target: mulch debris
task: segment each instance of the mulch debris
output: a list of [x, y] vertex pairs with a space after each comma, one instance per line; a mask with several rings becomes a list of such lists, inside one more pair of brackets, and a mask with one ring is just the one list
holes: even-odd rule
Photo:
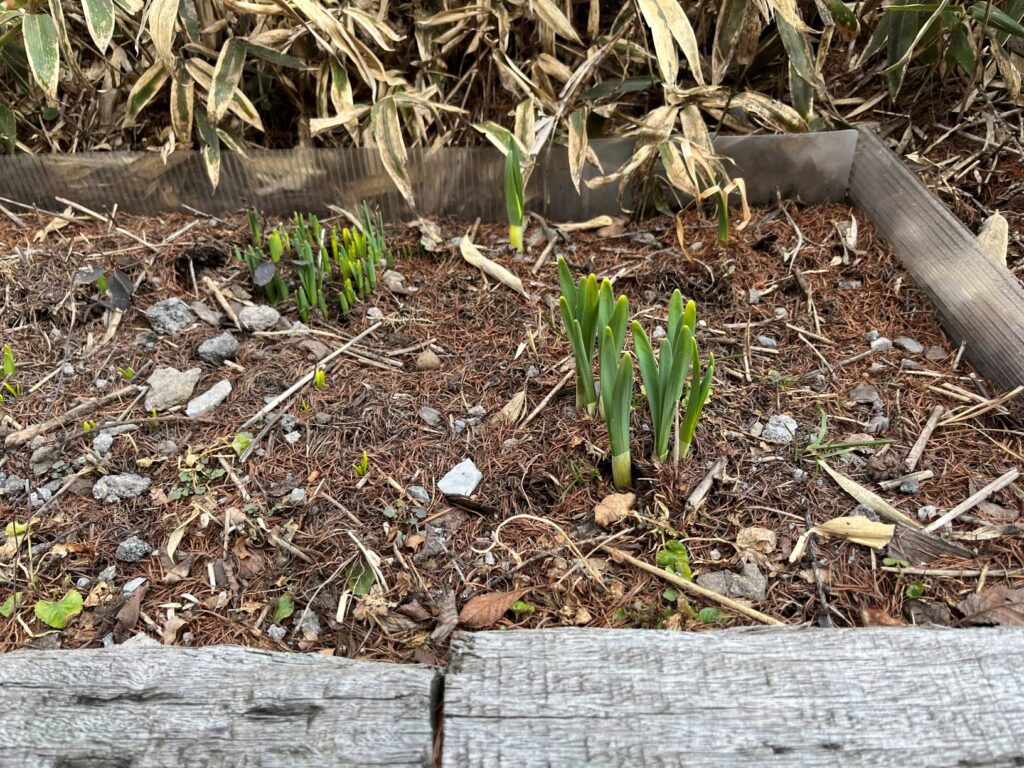
[[[1012, 478], [933, 531], [924, 528], [1024, 463], [1019, 404], [986, 384], [941, 330], [933, 310], [868, 222], [844, 206], [755, 209], [750, 224], [721, 248], [712, 225], [689, 213], [682, 248], [670, 218], [564, 235], [538, 266], [547, 239], [536, 239], [524, 258], [508, 251], [501, 227], [481, 227], [473, 238], [482, 253], [518, 275], [532, 301], [466, 263], [455, 243], [465, 225], [441, 221], [445, 241], [426, 251], [415, 228], [394, 228], [400, 277], [346, 315], [298, 323], [293, 303], [265, 309], [232, 249], [247, 239], [244, 217], [118, 218], [119, 229], [91, 219], [20, 215], [27, 228], [0, 221], [0, 326], [18, 367], [1, 406], [0, 500], [3, 625], [0, 648], [109, 646], [140, 632], [167, 644], [200, 646], [225, 643], [387, 660], [443, 663], [447, 641], [457, 628], [658, 627], [699, 631], [769, 620], [787, 625], [1020, 624], [1012, 603], [1024, 572], [1020, 517], [1024, 495]], [[714, 384], [690, 457], [676, 466], [651, 463], [651, 432], [640, 393], [632, 419], [635, 487], [630, 498], [613, 497], [605, 426], [575, 411], [569, 346], [560, 333], [554, 258], [560, 253], [576, 273], [613, 277], [636, 319], [657, 336], [673, 288], [698, 302], [700, 350], [717, 356]], [[93, 266], [121, 270], [136, 286], [128, 310], [108, 306], [75, 274]], [[279, 397], [344, 345], [326, 366], [322, 388], [308, 381], [283, 400]], [[64, 630], [42, 623], [36, 604], [48, 601], [45, 613], [67, 615]], [[688, 582], [723, 596], [719, 601], [687, 590]], [[71, 589], [83, 602], [60, 603]]]

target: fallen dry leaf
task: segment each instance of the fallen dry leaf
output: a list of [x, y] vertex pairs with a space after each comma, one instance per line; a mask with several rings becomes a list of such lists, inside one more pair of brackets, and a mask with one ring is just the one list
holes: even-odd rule
[[774, 551], [777, 545], [777, 537], [774, 531], [761, 527], [754, 526], [739, 530], [736, 539], [736, 545], [741, 555], [748, 555], [761, 560]]
[[119, 643], [127, 639], [138, 620], [141, 608], [141, 602], [147, 589], [147, 585], [142, 585], [135, 590], [117, 613], [115, 626], [113, 632], [115, 640]]
[[1024, 589], [1012, 589], [1004, 585], [997, 585], [987, 588], [978, 593], [973, 593], [959, 603], [958, 607], [964, 614], [965, 620], [972, 624], [996, 624], [1004, 626], [1024, 626]]
[[465, 261], [479, 269], [487, 275], [519, 293], [527, 299], [532, 300], [531, 296], [527, 293], [520, 279], [507, 269], [484, 256], [466, 235], [460, 240], [460, 251]]
[[865, 626], [905, 626], [906, 622], [892, 616], [883, 609], [873, 608], [862, 606], [860, 611], [862, 622]]
[[629, 515], [635, 502], [635, 493], [614, 493], [608, 495], [594, 507], [594, 513], [595, 521], [598, 526], [606, 528], [614, 524]]
[[521, 589], [516, 591], [491, 593], [476, 596], [470, 599], [463, 607], [459, 615], [459, 623], [470, 628], [479, 629], [491, 626], [496, 623], [527, 590]]
[[177, 636], [180, 629], [186, 625], [186, 621], [177, 616], [173, 615], [167, 620], [161, 635], [161, 640], [164, 645], [174, 645], [177, 641]]
[[525, 390], [515, 394], [498, 413], [494, 416], [493, 421], [504, 421], [510, 424], [514, 424], [522, 415], [525, 409], [526, 401], [526, 394]]
[[900, 523], [914, 529], [920, 529], [924, 526], [918, 521], [901, 512], [875, 493], [842, 474], [832, 469], [825, 461], [821, 460], [819, 464], [833, 479], [844, 490], [858, 502], [875, 511], [879, 516], [891, 521]]
[[572, 222], [555, 224], [554, 226], [563, 232], [569, 233], [601, 228], [613, 225], [618, 220], [608, 215], [600, 215], [582, 222]]
[[412, 534], [406, 538], [404, 544], [405, 548], [415, 551], [422, 545], [425, 540], [425, 536], [418, 534]]
[[813, 533], [845, 539], [853, 543], [877, 549], [881, 549], [888, 545], [892, 539], [896, 528], [894, 524], [875, 522], [863, 516], [851, 516], [835, 518], [812, 528], [801, 535], [788, 558], [790, 562], [797, 562], [803, 555], [808, 537]]
[[440, 644], [446, 641], [458, 624], [459, 618], [454, 591], [447, 589], [441, 599], [437, 624], [433, 632], [430, 636], [430, 640], [436, 644]]

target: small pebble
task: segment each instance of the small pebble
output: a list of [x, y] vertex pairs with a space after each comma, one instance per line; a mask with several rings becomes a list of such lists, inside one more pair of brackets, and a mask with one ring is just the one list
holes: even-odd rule
[[879, 336], [870, 343], [871, 350], [878, 352], [888, 352], [893, 348], [893, 344], [888, 338]]
[[894, 340], [894, 344], [910, 354], [919, 354], [924, 351], [924, 346], [912, 338], [905, 336], [897, 336]]
[[417, 485], [407, 487], [407, 493], [416, 500], [422, 503], [429, 503], [431, 499], [430, 493], [425, 487]]
[[280, 320], [280, 313], [273, 307], [266, 305], [251, 305], [242, 307], [238, 314], [239, 321], [243, 328], [251, 332], [268, 331], [275, 327]]
[[100, 378], [93, 381], [93, 387], [97, 390], [101, 391], [106, 390], [109, 386], [109, 381], [106, 379]]
[[860, 290], [863, 286], [863, 282], [860, 280], [850, 280], [846, 281], [841, 281], [838, 286], [840, 290]]
[[429, 426], [438, 426], [442, 419], [442, 414], [436, 409], [425, 405], [420, 407], [418, 413], [418, 417]]
[[149, 478], [141, 476], [135, 473], [124, 473], [116, 475], [109, 475], [102, 477], [93, 485], [92, 492], [94, 498], [105, 503], [115, 503], [122, 500], [138, 497], [150, 488], [151, 482]]
[[920, 489], [920, 481], [916, 478], [912, 477], [903, 481], [899, 486], [899, 492], [906, 494], [912, 494], [917, 493]]
[[283, 642], [287, 634], [287, 630], [280, 625], [274, 624], [267, 628], [267, 635], [272, 639], [278, 642]]
[[92, 450], [98, 455], [103, 457], [109, 454], [112, 448], [113, 442], [113, 436], [106, 432], [101, 432], [93, 439], [92, 446]]
[[770, 349], [778, 349], [778, 341], [772, 336], [763, 335], [757, 337], [756, 341], [759, 346]]
[[307, 496], [306, 490], [302, 488], [295, 488], [290, 493], [288, 499], [291, 504], [296, 505], [305, 503]]
[[869, 343], [873, 342], [881, 336], [880, 332], [877, 330], [870, 330], [864, 334], [865, 341]]
[[540, 372], [536, 366], [531, 364], [527, 369], [525, 373], [525, 378], [530, 379], [539, 376]]
[[467, 426], [467, 422], [462, 419], [455, 419], [453, 423], [453, 437], [459, 437], [463, 433]]
[[109, 582], [113, 581], [116, 576], [116, 565], [110, 565], [100, 571], [96, 578], [96, 582], [102, 582], [104, 581]]
[[76, 581], [76, 588], [82, 590], [89, 589], [92, 583], [92, 581], [89, 577], [85, 576], [80, 576]]
[[313, 420], [316, 424], [320, 426], [328, 426], [331, 422], [331, 417], [329, 413], [323, 411], [319, 411], [314, 414]]
[[775, 319], [781, 319], [789, 317], [789, 312], [788, 308], [784, 307], [776, 307], [773, 312]]
[[750, 288], [748, 294], [748, 304], [755, 305], [759, 304], [762, 296], [761, 291], [755, 288]]
[[936, 346], [931, 346], [926, 350], [925, 355], [926, 359], [933, 362], [942, 360], [949, 354], [943, 348]]
[[484, 407], [480, 405], [475, 405], [468, 410], [467, 415], [472, 418], [482, 418], [486, 415], [486, 411]]
[[807, 478], [808, 474], [804, 469], [800, 468], [793, 469], [792, 475], [793, 479], [798, 480], [803, 480]]
[[119, 544], [116, 550], [115, 555], [116, 559], [123, 562], [136, 562], [148, 556], [152, 551], [152, 546], [147, 542], [137, 536], [132, 536]]
[[75, 375], [75, 370], [74, 366], [70, 363], [65, 363], [62, 368], [62, 375], [66, 377], [70, 377]]
[[384, 313], [380, 308], [376, 307], [371, 307], [366, 310], [366, 316], [368, 320], [375, 321], [380, 320], [384, 317]]
[[286, 443], [292, 445], [296, 444], [300, 440], [302, 436], [301, 432], [297, 431], [293, 431], [284, 435], [284, 439]]
[[765, 441], [780, 444], [788, 444], [792, 442], [798, 427], [798, 423], [791, 417], [785, 414], [776, 414], [771, 417], [767, 425], [765, 426], [761, 436]]
[[446, 473], [438, 483], [437, 487], [440, 492], [449, 496], [470, 496], [476, 490], [483, 478], [482, 474], [471, 459], [465, 459]]
[[665, 338], [667, 335], [666, 329], [660, 325], [656, 325], [652, 333], [652, 340], [659, 340]]
[[287, 433], [295, 431], [298, 424], [298, 418], [292, 414], [286, 414], [281, 417], [279, 424], [282, 432]]

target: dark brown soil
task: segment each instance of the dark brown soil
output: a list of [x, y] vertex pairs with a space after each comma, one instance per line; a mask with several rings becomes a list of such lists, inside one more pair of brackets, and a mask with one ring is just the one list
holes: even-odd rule
[[[694, 614], [711, 603], [676, 601], [659, 578], [613, 560], [598, 546], [606, 542], [652, 564], [669, 539], [685, 541], [695, 578], [753, 563], [767, 579], [767, 595], [753, 607], [787, 624], [830, 623], [841, 626], [932, 620], [962, 624], [961, 601], [976, 589], [1019, 584], [1023, 553], [1017, 527], [1022, 498], [1013, 485], [961, 518], [943, 536], [953, 541], [989, 522], [1005, 526], [990, 538], [957, 542], [975, 551], [969, 558], [944, 555], [926, 565], [934, 572], [965, 569], [1009, 570], [1018, 576], [902, 575], [882, 560], [897, 554], [820, 536], [800, 561], [787, 558], [807, 527], [854, 513], [858, 504], [816, 465], [817, 456], [917, 520], [919, 507], [949, 508], [1023, 460], [1017, 406], [936, 430], [917, 469], [935, 472], [914, 494], [879, 489], [878, 481], [895, 477], [934, 405], [960, 410], [994, 396], [945, 338], [929, 305], [864, 219], [846, 256], [838, 230], [852, 221], [847, 207], [764, 209], [722, 249], [711, 227], [690, 215], [682, 252], [671, 220], [648, 221], [637, 230], [576, 234], [559, 246], [576, 273], [611, 276], [648, 332], [664, 321], [667, 298], [676, 287], [699, 304], [701, 350], [718, 358], [713, 390], [690, 457], [677, 467], [652, 465], [647, 412], [639, 393], [633, 421], [636, 513], [605, 530], [594, 525], [594, 506], [611, 491], [604, 423], [576, 414], [570, 380], [525, 427], [493, 419], [519, 393], [526, 391], [525, 412], [533, 411], [569, 371], [569, 346], [560, 335], [554, 255], [532, 276], [543, 240], [519, 261], [500, 244], [501, 228], [483, 229], [475, 238], [489, 256], [521, 276], [534, 302], [484, 277], [448, 245], [439, 253], [420, 252], [413, 229], [394, 233], [413, 249], [395, 266], [418, 291], [408, 296], [385, 290], [341, 319], [311, 320], [312, 331], [239, 337], [238, 367], [215, 368], [196, 359], [197, 345], [222, 331], [202, 323], [147, 350], [133, 341], [149, 325], [141, 311], [164, 297], [213, 301], [202, 281], [210, 277], [238, 302], [252, 290], [245, 267], [226, 256], [246, 235], [241, 215], [224, 222], [173, 217], [118, 222], [152, 248], [92, 220], [70, 224], [33, 241], [49, 217], [25, 215], [29, 228], [0, 227], [0, 326], [16, 357], [22, 394], [2, 404], [6, 433], [60, 415], [80, 401], [126, 386], [117, 369], [162, 366], [203, 369], [197, 393], [226, 377], [233, 393], [211, 416], [191, 421], [181, 413], [151, 419], [131, 394], [96, 412], [46, 436], [66, 465], [36, 477], [29, 467], [30, 448], [9, 449], [0, 471], [62, 486], [69, 471], [83, 470], [82, 479], [36, 513], [24, 493], [0, 496], [3, 524], [36, 515], [31, 553], [11, 540], [3, 552], [4, 596], [22, 592], [19, 620], [6, 620], [0, 646], [98, 647], [111, 632], [141, 631], [175, 644], [229, 643], [407, 661], [442, 661], [453, 614], [475, 596], [516, 590], [522, 603], [491, 625], [530, 628], [569, 625], [703, 629], [752, 623], [725, 612], [708, 624]], [[292, 445], [274, 424], [244, 465], [229, 446], [245, 421], [307, 372], [323, 352], [371, 326], [370, 305], [382, 311], [381, 326], [358, 346], [376, 365], [343, 354], [321, 390], [306, 386], [279, 411], [296, 417], [301, 439]], [[118, 265], [141, 284], [109, 340], [114, 316], [72, 279], [83, 264]], [[62, 633], [49, 633], [30, 608], [38, 599], [57, 598], [82, 579], [86, 608]], [[116, 505], [99, 504], [89, 491], [99, 474], [137, 471], [153, 480], [150, 493]], [[470, 500], [446, 500], [434, 487], [447, 470], [469, 456], [484, 475]], [[173, 563], [159, 552], [136, 563], [117, 562], [115, 548], [133, 534], [162, 549], [184, 525]], [[873, 330], [886, 338], [911, 337], [932, 354], [887, 350], [842, 367], [837, 364], [869, 349], [865, 334]], [[138, 428], [116, 438], [109, 459], [89, 453], [95, 429], [130, 419]], [[792, 445], [770, 445], [759, 434], [771, 417], [783, 413], [800, 424]], [[699, 511], [687, 511], [685, 500], [719, 457], [726, 465]], [[224, 461], [237, 477], [195, 478], [206, 492], [173, 499], [202, 460], [207, 475]], [[285, 594], [296, 605], [281, 641], [266, 633]], [[754, 526], [771, 531], [776, 541], [763, 552], [744, 547]], [[441, 360], [438, 370], [417, 372], [414, 361], [428, 343]], [[149, 581], [137, 606], [123, 596], [123, 584], [139, 576]], [[849, 394], [860, 383], [877, 388], [878, 404], [858, 404]], [[424, 405], [441, 412], [441, 423], [430, 427], [417, 414]], [[853, 441], [891, 441], [835, 454], [835, 445]], [[379, 560], [379, 578], [356, 580], [368, 560]], [[362, 480], [352, 468], [366, 451], [370, 473]], [[829, 449], [809, 449], [824, 422]], [[296, 631], [307, 606], [319, 621]], [[407, 493], [411, 485], [428, 489], [426, 504]], [[101, 570], [117, 564], [110, 583], [96, 581]], [[298, 318], [285, 304], [283, 330]], [[776, 339], [777, 350], [757, 343], [762, 334]], [[474, 405], [487, 411], [478, 424], [470, 416]], [[306, 490], [304, 501], [289, 501], [293, 488]], [[169, 456], [160, 451], [168, 439], [179, 449]], [[444, 226], [448, 238], [466, 229]]]

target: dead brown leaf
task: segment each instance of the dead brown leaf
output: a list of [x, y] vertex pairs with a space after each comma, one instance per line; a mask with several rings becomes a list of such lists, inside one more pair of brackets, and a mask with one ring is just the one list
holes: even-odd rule
[[459, 620], [454, 591], [449, 589], [445, 591], [440, 604], [437, 624], [430, 638], [431, 642], [438, 644], [444, 643], [458, 625]]
[[475, 596], [464, 605], [459, 615], [459, 623], [469, 628], [480, 629], [494, 625], [528, 589], [521, 589], [516, 591], [489, 593]]
[[594, 511], [595, 522], [599, 527], [607, 528], [629, 515], [633, 508], [636, 498], [634, 493], [611, 493], [595, 506]]
[[141, 602], [147, 590], [147, 585], [142, 585], [135, 590], [116, 615], [116, 622], [113, 631], [115, 639], [119, 644], [129, 637], [133, 628], [138, 621], [141, 608]]
[[736, 545], [741, 555], [748, 555], [763, 562], [766, 557], [774, 551], [777, 545], [777, 537], [774, 531], [761, 527], [754, 526], [742, 529], [738, 533], [736, 539]]
[[973, 593], [959, 603], [958, 607], [962, 611], [967, 622], [973, 624], [996, 624], [1004, 626], [1024, 626], [1024, 589], [1012, 589], [1004, 585], [994, 585], [983, 590], [979, 593]]
[[171, 616], [167, 621], [162, 632], [161, 640], [164, 645], [176, 645], [178, 632], [186, 625], [186, 621], [177, 616]]
[[883, 609], [862, 606], [860, 610], [862, 622], [866, 626], [905, 626], [906, 622], [892, 616]]

